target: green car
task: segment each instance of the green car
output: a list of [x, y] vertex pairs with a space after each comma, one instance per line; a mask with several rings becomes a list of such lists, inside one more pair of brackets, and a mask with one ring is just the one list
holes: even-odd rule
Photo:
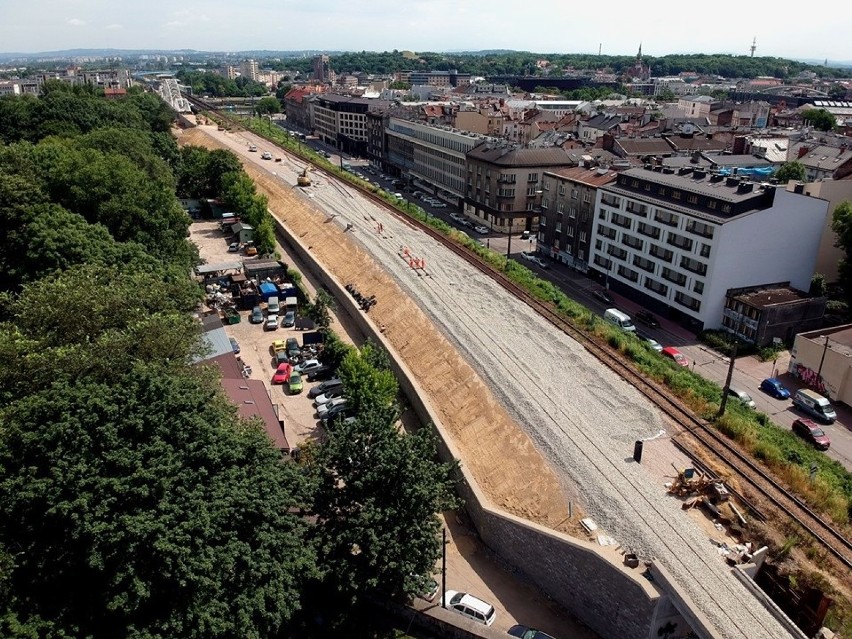
[[289, 389], [291, 394], [298, 394], [302, 392], [303, 388], [303, 384], [301, 375], [298, 371], [293, 371], [290, 376], [289, 383]]

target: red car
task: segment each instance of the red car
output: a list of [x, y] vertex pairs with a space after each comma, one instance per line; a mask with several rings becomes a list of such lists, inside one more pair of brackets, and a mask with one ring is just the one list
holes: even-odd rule
[[792, 425], [792, 431], [810, 443], [819, 450], [827, 450], [830, 446], [830, 438], [823, 430], [821, 426], [809, 419], [796, 419]]
[[674, 347], [666, 347], [662, 349], [661, 354], [673, 360], [681, 366], [686, 367], [689, 365], [688, 359], [677, 349]]
[[272, 384], [283, 384], [288, 383], [293, 369], [293, 366], [289, 363], [285, 362], [278, 365], [277, 369], [272, 378]]

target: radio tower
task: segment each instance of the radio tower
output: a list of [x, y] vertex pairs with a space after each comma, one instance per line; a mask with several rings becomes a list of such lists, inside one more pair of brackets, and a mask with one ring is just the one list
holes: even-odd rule
[[753, 40], [753, 42], [750, 48], [750, 53], [751, 53], [750, 57], [754, 58], [754, 54], [756, 49], [756, 36]]

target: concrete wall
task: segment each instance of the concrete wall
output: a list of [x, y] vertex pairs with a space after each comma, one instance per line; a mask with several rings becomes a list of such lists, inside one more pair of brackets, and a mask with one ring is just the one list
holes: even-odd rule
[[[608, 558], [598, 546], [543, 527], [495, 508], [479, 490], [474, 478], [462, 466], [459, 472], [458, 492], [465, 502], [465, 507], [484, 543], [574, 616], [604, 638], [635, 639], [657, 638], [657, 631], [671, 616], [657, 615], [661, 603], [672, 604], [662, 591], [636, 569], [629, 569], [613, 561], [614, 553]], [[280, 239], [290, 247], [335, 297], [339, 308], [348, 313], [363, 334], [392, 353], [392, 349], [377, 328], [338, 281], [315, 261], [314, 257], [298, 239], [291, 237], [277, 218], [275, 222]], [[391, 358], [391, 364], [402, 390], [424, 424], [433, 424], [439, 437], [439, 457], [447, 461], [461, 458], [451, 439], [444, 431], [426, 396], [421, 392], [411, 372], [403, 362]], [[692, 615], [693, 628], [702, 639], [716, 638], [708, 623], [703, 628], [700, 616]], [[673, 599], [678, 603], [689, 601], [677, 594]], [[666, 586], [677, 590], [672, 582]]]

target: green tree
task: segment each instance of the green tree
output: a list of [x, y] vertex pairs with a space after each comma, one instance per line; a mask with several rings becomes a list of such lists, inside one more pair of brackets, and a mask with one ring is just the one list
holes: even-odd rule
[[852, 202], [846, 200], [837, 205], [832, 215], [832, 229], [836, 235], [836, 246], [844, 250], [844, 256], [839, 263], [839, 281], [844, 291], [848, 301], [852, 301]]
[[325, 289], [319, 289], [312, 304], [308, 308], [308, 317], [320, 328], [326, 330], [331, 326], [331, 318], [330, 313], [335, 307], [335, 302], [333, 297]]
[[257, 115], [271, 115], [281, 112], [281, 103], [276, 96], [267, 96], [260, 99], [255, 106], [255, 111]]
[[[313, 468], [318, 483], [314, 505], [317, 521], [314, 529], [320, 569], [324, 574], [326, 583], [345, 603], [375, 594], [402, 598], [415, 593], [422, 582], [420, 576], [432, 573], [441, 551], [439, 512], [458, 505], [452, 491], [454, 465], [436, 462], [436, 438], [428, 427], [412, 435], [403, 434], [396, 428], [397, 415], [394, 409], [372, 407], [361, 411], [354, 422], [337, 424], [330, 434], [328, 443], [319, 449]], [[347, 395], [353, 396], [347, 385]]]
[[777, 179], [782, 183], [786, 183], [792, 180], [803, 182], [806, 178], [806, 170], [803, 164], [797, 161], [791, 161], [783, 164], [776, 172], [774, 176]]
[[363, 410], [389, 407], [395, 404], [398, 391], [398, 384], [391, 370], [380, 370], [373, 367], [367, 357], [363, 357], [362, 351], [352, 350], [345, 356], [337, 370], [339, 376], [347, 390], [348, 403], [356, 414]]
[[0, 444], [0, 545], [11, 558], [3, 619], [52, 624], [56, 637], [270, 637], [281, 631], [299, 607], [301, 580], [313, 574], [315, 563], [310, 544], [305, 543], [305, 522], [290, 511], [304, 504], [305, 484], [293, 465], [283, 464], [260, 426], [239, 421], [235, 408], [217, 395], [214, 377], [138, 364], [132, 372], [105, 383], [77, 380], [60, 382], [7, 405], [2, 412], [4, 427]]
[[827, 284], [825, 276], [820, 273], [814, 273], [811, 279], [811, 282], [809, 290], [809, 294], [816, 297], [821, 297], [826, 295], [827, 291]]
[[262, 219], [258, 225], [254, 228], [254, 243], [260, 255], [271, 255], [275, 253], [276, 242], [274, 226], [271, 216], [267, 214]]
[[811, 108], [804, 111], [802, 115], [803, 120], [817, 129], [823, 131], [831, 131], [835, 129], [837, 125], [837, 118], [824, 109], [817, 109]]

